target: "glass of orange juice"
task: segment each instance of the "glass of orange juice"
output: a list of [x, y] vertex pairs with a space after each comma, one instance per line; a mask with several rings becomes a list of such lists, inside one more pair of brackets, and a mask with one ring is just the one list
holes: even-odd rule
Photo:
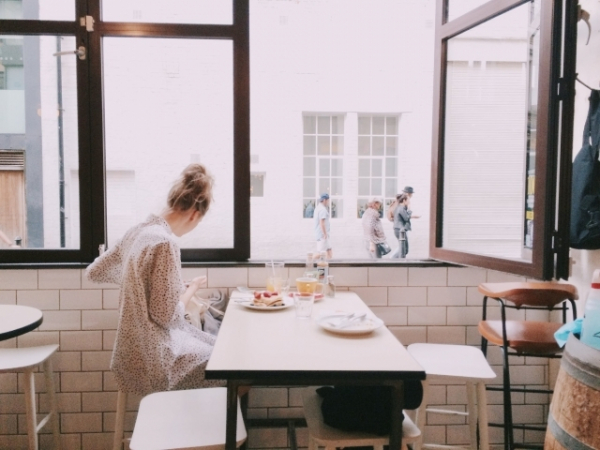
[[296, 283], [297, 289], [299, 293], [307, 293], [311, 294], [315, 293], [316, 288], [317, 284], [317, 279], [312, 277], [301, 277], [296, 279]]
[[265, 265], [267, 273], [266, 286], [266, 290], [270, 292], [280, 292], [283, 284], [284, 276], [284, 262], [275, 262], [271, 261], [266, 263]]

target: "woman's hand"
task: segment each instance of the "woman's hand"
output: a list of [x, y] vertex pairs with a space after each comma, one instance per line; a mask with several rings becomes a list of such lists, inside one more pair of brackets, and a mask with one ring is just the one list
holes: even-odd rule
[[376, 249], [374, 242], [371, 241], [370, 244], [370, 251], [371, 253], [375, 253]]
[[195, 293], [199, 289], [206, 286], [207, 276], [199, 276], [184, 284], [186, 288], [185, 292], [181, 295], [180, 300], [183, 304], [185, 308], [190, 299]]
[[199, 276], [186, 283], [187, 288], [188, 287], [192, 287], [196, 290], [206, 286], [207, 278], [206, 276]]

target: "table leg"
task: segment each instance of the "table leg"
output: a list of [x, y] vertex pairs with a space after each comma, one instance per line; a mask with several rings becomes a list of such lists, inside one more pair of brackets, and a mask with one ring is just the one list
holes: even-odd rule
[[227, 385], [227, 407], [226, 430], [226, 439], [225, 450], [236, 450], [237, 413], [238, 395], [237, 396], [238, 384], [236, 381], [228, 380]]
[[393, 387], [392, 392], [392, 404], [391, 425], [389, 441], [389, 450], [401, 450], [402, 446], [402, 426], [403, 416], [404, 394], [404, 385], [403, 381], [397, 381], [392, 384]]

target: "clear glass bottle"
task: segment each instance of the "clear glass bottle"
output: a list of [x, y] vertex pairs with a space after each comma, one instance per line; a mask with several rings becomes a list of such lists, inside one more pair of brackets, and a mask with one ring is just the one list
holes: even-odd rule
[[305, 276], [312, 276], [315, 270], [314, 265], [313, 254], [312, 252], [308, 252], [307, 254], [305, 266]]
[[329, 297], [334, 298], [336, 293], [336, 286], [334, 280], [334, 276], [332, 275], [328, 275], [327, 280], [327, 284], [326, 295]]
[[326, 258], [326, 252], [320, 252], [320, 259], [318, 260], [316, 265], [317, 267], [318, 278], [317, 279], [318, 283], [325, 285], [327, 283], [328, 275], [329, 264]]

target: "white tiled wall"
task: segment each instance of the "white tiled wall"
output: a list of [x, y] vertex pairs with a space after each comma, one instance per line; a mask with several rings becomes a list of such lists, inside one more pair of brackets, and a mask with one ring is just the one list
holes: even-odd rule
[[[0, 303], [30, 305], [44, 310], [44, 322], [38, 330], [14, 339], [0, 342], [0, 347], [21, 347], [53, 343], [61, 344], [54, 363], [64, 449], [109, 449], [114, 425], [116, 398], [116, 387], [109, 365], [117, 322], [118, 291], [113, 285], [95, 285], [85, 280], [82, 270], [0, 270]], [[514, 281], [516, 277], [496, 272], [470, 268], [453, 268], [331, 267], [339, 288], [356, 291], [404, 344], [423, 342], [480, 345], [477, 324], [481, 316], [481, 297], [475, 286], [484, 281]], [[25, 413], [22, 378], [14, 374], [0, 374], [0, 449], [26, 449]], [[302, 417], [299, 389], [256, 387], [250, 393], [250, 418]], [[264, 275], [264, 268], [185, 268], [184, 278], [207, 275], [209, 289], [230, 290], [239, 285], [262, 286]], [[424, 433], [426, 441], [453, 444], [468, 442], [468, 428], [464, 419], [430, 414]], [[515, 419], [530, 423], [542, 423], [547, 413], [548, 395], [513, 394]], [[548, 381], [546, 360], [530, 359], [525, 363], [516, 359], [512, 362], [512, 380], [514, 384], [545, 385]], [[466, 394], [463, 385], [442, 384], [432, 386], [431, 403], [464, 411]], [[288, 446], [286, 429], [263, 429], [249, 430], [250, 448], [283, 448]], [[488, 396], [490, 416], [495, 421], [502, 421], [501, 394], [489, 392]], [[139, 398], [129, 398], [126, 430], [132, 430]], [[490, 347], [489, 358], [497, 374], [501, 375], [501, 357], [497, 348]], [[42, 392], [38, 397], [40, 412], [47, 411], [47, 400], [40, 375], [37, 379]], [[306, 429], [297, 429], [299, 446], [307, 446]], [[501, 443], [501, 429], [490, 429], [493, 442]], [[46, 433], [41, 439], [42, 449], [51, 448], [51, 437]], [[304, 268], [290, 268], [288, 273], [291, 279], [301, 274]], [[542, 442], [544, 437], [539, 433], [530, 438]], [[497, 314], [497, 308], [493, 308], [491, 315]]]

